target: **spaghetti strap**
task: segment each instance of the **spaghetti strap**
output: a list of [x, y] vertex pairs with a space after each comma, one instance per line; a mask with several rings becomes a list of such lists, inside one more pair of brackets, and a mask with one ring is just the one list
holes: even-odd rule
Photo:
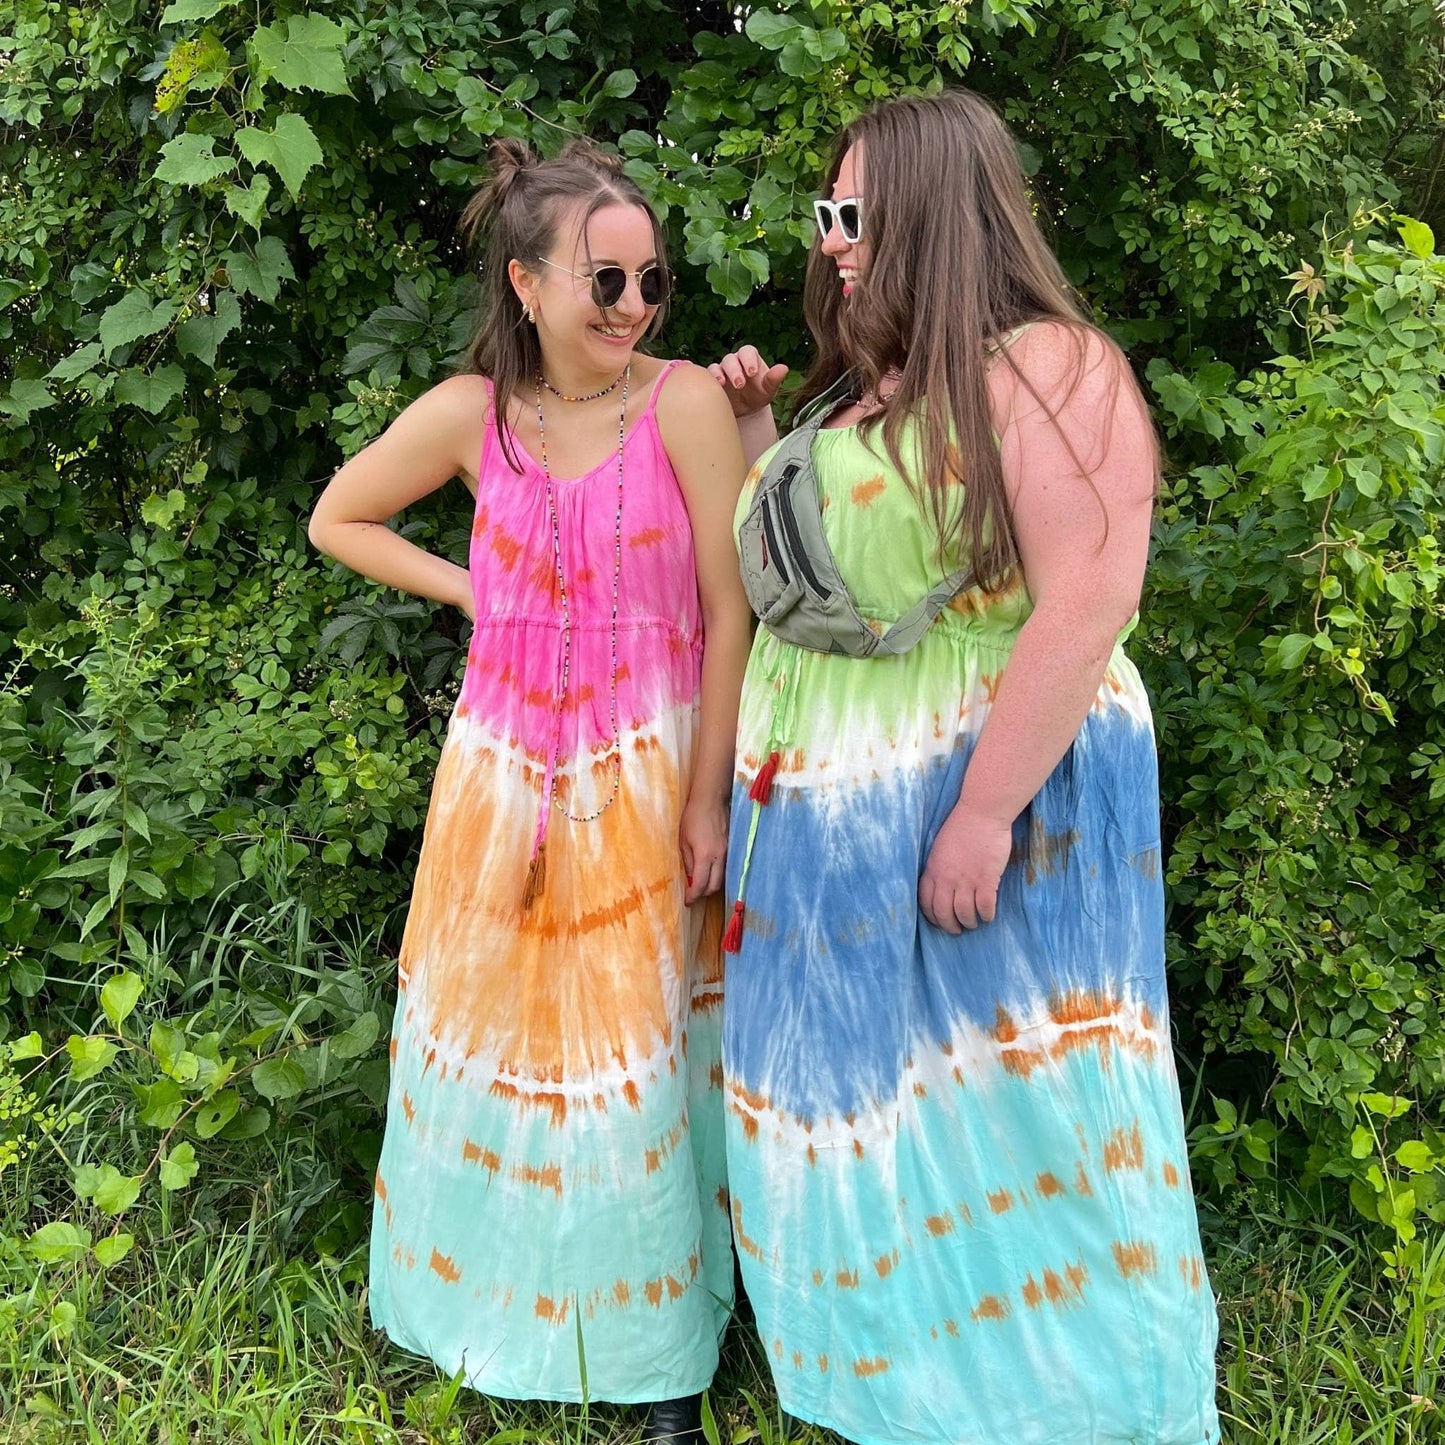
[[1010, 348], [1015, 341], [1037, 323], [1031, 320], [1011, 329], [998, 337], [985, 342], [985, 350], [992, 353], [1000, 353]]
[[655, 410], [657, 401], [665, 382], [675, 369], [684, 364], [683, 359], [677, 358], [667, 362], [654, 383], [648, 404], [643, 414], [644, 417], [651, 415]]

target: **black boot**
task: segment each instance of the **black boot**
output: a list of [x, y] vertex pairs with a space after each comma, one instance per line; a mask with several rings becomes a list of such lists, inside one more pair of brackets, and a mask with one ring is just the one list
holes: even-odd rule
[[642, 1445], [705, 1445], [705, 1438], [701, 1426], [701, 1394], [676, 1399], [656, 1402], [649, 1406], [642, 1436]]

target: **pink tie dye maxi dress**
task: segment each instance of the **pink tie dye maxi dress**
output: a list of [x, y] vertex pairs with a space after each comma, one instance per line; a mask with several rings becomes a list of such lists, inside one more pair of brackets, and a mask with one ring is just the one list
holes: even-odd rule
[[[371, 1260], [371, 1317], [397, 1343], [497, 1397], [635, 1402], [689, 1395], [710, 1383], [733, 1289], [724, 1179], [719, 1053], [720, 905], [685, 907], [677, 836], [697, 735], [702, 630], [689, 517], [658, 432], [654, 406], [670, 365], [624, 443], [616, 680], [621, 779], [616, 799], [592, 821], [577, 822], [607, 800], [617, 755], [610, 735], [617, 464], [615, 452], [581, 478], [553, 480], [558, 536], [571, 607], [570, 682], [560, 707], [564, 644], [544, 474], [518, 444], [520, 474], [509, 467], [489, 416], [469, 558], [478, 616], [461, 692], [440, 760], [402, 949], [386, 1133], [376, 1181]], [[540, 820], [545, 819], [546, 884], [529, 909], [521, 901]], [[542, 796], [554, 755], [558, 809]]]

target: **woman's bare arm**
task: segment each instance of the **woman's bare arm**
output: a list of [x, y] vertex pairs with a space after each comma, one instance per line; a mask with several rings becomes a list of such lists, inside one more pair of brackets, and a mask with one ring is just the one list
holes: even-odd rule
[[[920, 902], [930, 920], [951, 933], [992, 918], [998, 882], [1010, 853], [1012, 824], [1064, 756], [1093, 704], [1116, 639], [1137, 608], [1147, 556], [1157, 463], [1150, 422], [1122, 357], [1091, 334], [1078, 376], [1076, 344], [1066, 327], [1042, 323], [1016, 340], [1010, 354], [1058, 419], [1058, 427], [1007, 365], [995, 365], [990, 388], [1023, 573], [1035, 607], [1018, 636], [966, 773], [960, 798], [937, 838], [920, 884]], [[1062, 436], [1087, 469], [1086, 476]]]
[[389, 529], [389, 519], [457, 475], [472, 475], [479, 462], [488, 398], [485, 381], [477, 376], [457, 376], [431, 389], [406, 409], [384, 433], [338, 471], [320, 497], [309, 521], [308, 536], [316, 548], [370, 579], [459, 607], [471, 617], [474, 606], [468, 570], [421, 548]]
[[700, 738], [681, 828], [681, 844], [689, 878], [688, 902], [721, 888], [724, 880], [728, 807], [733, 777], [739, 697], [750, 643], [751, 613], [742, 589], [731, 525], [745, 470], [738, 431], [721, 388], [700, 368], [684, 367], [667, 379], [658, 404], [659, 428], [686, 502], [692, 527], [705, 638], [702, 669]]

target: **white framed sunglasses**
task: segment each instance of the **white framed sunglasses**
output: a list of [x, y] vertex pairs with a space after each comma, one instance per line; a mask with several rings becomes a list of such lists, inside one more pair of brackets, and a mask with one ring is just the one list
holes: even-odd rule
[[844, 241], [850, 244], [858, 244], [862, 235], [862, 197], [845, 197], [837, 200], [815, 199], [813, 204], [820, 240], [826, 240], [833, 226], [837, 226]]

